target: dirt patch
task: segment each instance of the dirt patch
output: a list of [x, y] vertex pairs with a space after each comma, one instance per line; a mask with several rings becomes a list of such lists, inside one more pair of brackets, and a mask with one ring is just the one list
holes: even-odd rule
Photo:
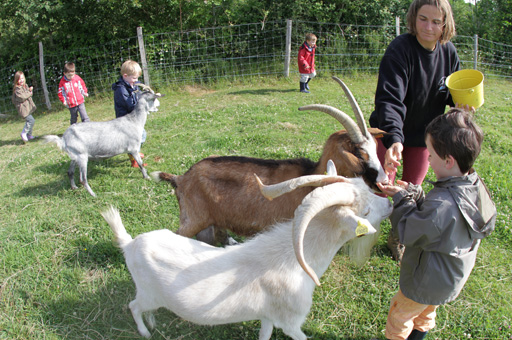
[[202, 96], [208, 94], [213, 93], [216, 91], [197, 85], [186, 85], [183, 90], [190, 94], [196, 96]]
[[294, 124], [287, 122], [278, 122], [278, 126], [279, 125], [288, 130], [297, 130], [300, 128], [295, 124]]

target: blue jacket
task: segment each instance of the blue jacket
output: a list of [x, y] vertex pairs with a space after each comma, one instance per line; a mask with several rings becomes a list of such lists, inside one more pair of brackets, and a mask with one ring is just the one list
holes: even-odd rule
[[124, 80], [121, 75], [118, 81], [112, 85], [112, 90], [114, 90], [114, 102], [116, 118], [122, 117], [129, 113], [133, 111], [138, 101], [138, 98], [136, 92], [134, 92], [138, 90], [138, 86], [131, 87], [129, 83]]

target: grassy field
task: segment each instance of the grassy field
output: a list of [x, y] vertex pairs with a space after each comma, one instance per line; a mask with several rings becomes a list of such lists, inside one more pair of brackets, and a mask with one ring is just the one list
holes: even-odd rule
[[[21, 142], [20, 133], [24, 122], [20, 118], [0, 119], [0, 190], [2, 197], [0, 208], [0, 339], [135, 339], [139, 337], [127, 304], [134, 298], [135, 290], [121, 253], [112, 243], [112, 232], [99, 213], [111, 204], [119, 209], [128, 232], [133, 236], [152, 230], [165, 228], [177, 230], [179, 222], [179, 208], [169, 185], [143, 179], [139, 170], [131, 168], [126, 154], [108, 160], [89, 163], [89, 184], [99, 197], [93, 199], [80, 184], [78, 190], [71, 190], [66, 173], [70, 159], [52, 144], [44, 144], [40, 138], [25, 145]], [[328, 78], [318, 78], [310, 82], [312, 95], [299, 94], [297, 79], [254, 78], [243, 83], [223, 83], [210, 87], [190, 87], [158, 90], [166, 95], [161, 101], [160, 111], [150, 115], [146, 125], [148, 138], [142, 149], [149, 172], [158, 170], [182, 174], [194, 163], [209, 155], [242, 155], [266, 158], [283, 158], [306, 157], [317, 160], [327, 137], [341, 126], [334, 119], [320, 112], [298, 112], [297, 107], [311, 103], [330, 104], [352, 115], [349, 105], [338, 85]], [[485, 104], [477, 113], [477, 120], [486, 133], [483, 150], [475, 167], [490, 189], [498, 210], [496, 231], [482, 243], [473, 273], [458, 299], [438, 309], [437, 326], [429, 335], [428, 339], [512, 339], [512, 235], [510, 227], [511, 204], [512, 100], [510, 80], [485, 80]], [[322, 286], [316, 289], [312, 308], [303, 327], [304, 332], [313, 339], [366, 339], [377, 337], [382, 339], [390, 298], [397, 292], [399, 269], [385, 246], [382, 236], [368, 263], [360, 269], [352, 265], [343, 253], [338, 254], [321, 280]], [[258, 339], [259, 321], [212, 327], [191, 324], [162, 309], [156, 313], [157, 323], [151, 339]], [[46, 112], [40, 107], [36, 114], [35, 135], [62, 134], [69, 125], [69, 111], [65, 109]], [[376, 81], [374, 75], [345, 78], [367, 118], [371, 112]], [[89, 98], [85, 105], [92, 121], [108, 120], [114, 117], [112, 98]], [[288, 339], [280, 330], [275, 330], [271, 339]], [[381, 227], [386, 231], [390, 227], [386, 220]], [[427, 178], [435, 179], [430, 171]]]

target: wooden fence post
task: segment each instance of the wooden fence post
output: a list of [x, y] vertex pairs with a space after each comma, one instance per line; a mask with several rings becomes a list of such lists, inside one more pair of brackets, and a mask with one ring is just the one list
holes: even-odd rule
[[42, 42], [39, 42], [39, 58], [41, 82], [42, 87], [45, 99], [46, 107], [47, 105], [48, 110], [51, 110], [51, 103], [49, 98], [49, 94], [47, 89], [45, 76], [44, 65], [44, 60], [43, 47]]
[[476, 70], [478, 66], [478, 36], [476, 33], [474, 36], [474, 69]]
[[137, 34], [139, 46], [140, 55], [141, 59], [143, 73], [144, 81], [145, 85], [150, 86], [150, 78], [147, 64], [146, 55], [143, 37], [142, 31], [142, 27], [137, 27]]
[[289, 77], [290, 62], [291, 54], [291, 44], [292, 24], [292, 20], [288, 19], [286, 21], [286, 40], [285, 53], [284, 74], [285, 77]]

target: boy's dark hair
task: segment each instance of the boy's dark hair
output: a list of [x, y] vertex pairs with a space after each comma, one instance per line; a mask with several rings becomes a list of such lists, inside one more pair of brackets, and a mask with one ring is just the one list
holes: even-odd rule
[[74, 72], [75, 70], [75, 64], [71, 62], [69, 62], [64, 65], [64, 72], [62, 73]]
[[474, 123], [471, 113], [462, 109], [456, 108], [452, 108], [446, 113], [437, 117], [427, 126], [425, 136], [430, 135], [431, 137], [430, 141], [436, 153], [443, 159], [451, 155], [457, 162], [462, 173], [467, 173], [472, 167], [480, 152], [483, 139], [483, 132], [479, 126]]

